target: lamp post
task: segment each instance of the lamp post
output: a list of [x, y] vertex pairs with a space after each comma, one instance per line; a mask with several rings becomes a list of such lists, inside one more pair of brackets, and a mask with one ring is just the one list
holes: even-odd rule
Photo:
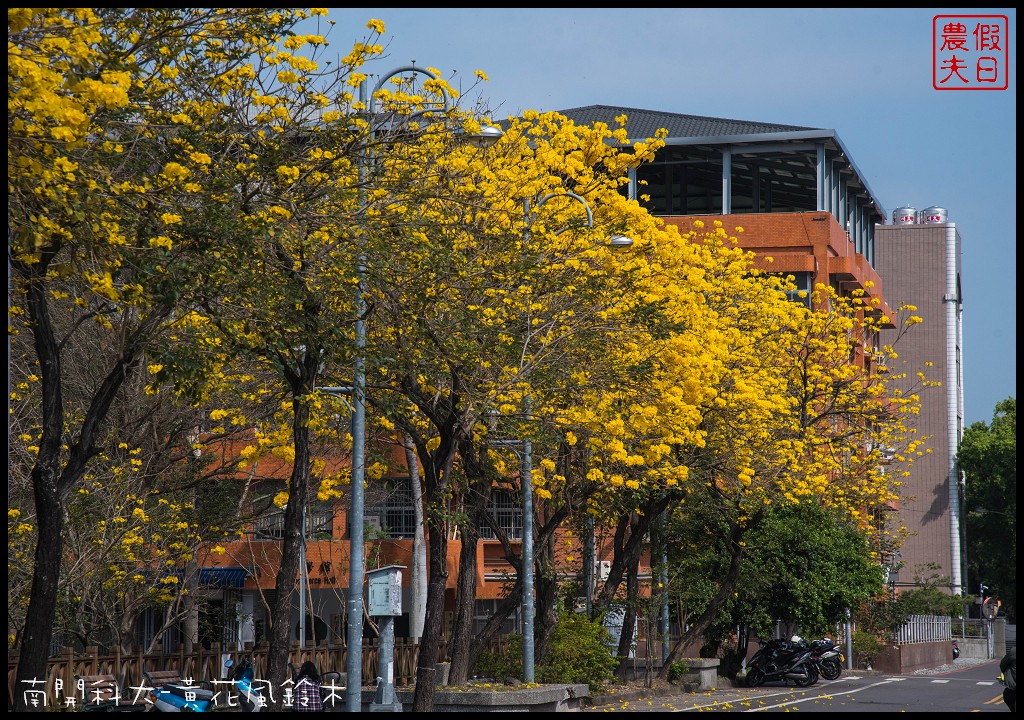
[[[535, 614], [533, 564], [533, 517], [531, 441], [528, 430], [523, 439], [521, 479], [523, 502], [523, 539], [522, 562], [524, 575], [522, 604], [523, 626], [523, 664], [524, 682], [535, 682], [534, 647], [534, 618]], [[536, 218], [535, 211], [554, 197], [568, 197], [582, 204], [587, 214], [587, 228], [593, 228], [593, 213], [587, 201], [577, 194], [566, 191], [546, 194], [540, 198], [532, 210], [529, 198], [523, 200], [524, 215], [523, 244], [524, 251], [528, 244], [531, 227]], [[612, 248], [623, 249], [632, 246], [633, 240], [627, 236], [613, 235], [606, 244]], [[528, 423], [531, 419], [531, 394], [528, 388], [523, 398], [523, 416]], [[527, 323], [524, 345], [529, 342], [529, 321]], [[564, 232], [564, 228], [555, 233], [556, 236]]]
[[[303, 581], [308, 582], [306, 578], [307, 571], [305, 503], [303, 506], [302, 520], [303, 524], [303, 536], [300, 575], [300, 604], [304, 603], [304, 592]], [[323, 386], [313, 388], [317, 391], [336, 397], [354, 396], [354, 390], [353, 386]], [[300, 613], [300, 649], [304, 648], [305, 632], [305, 607]], [[354, 430], [355, 414], [353, 406], [346, 402], [349, 408], [353, 435], [353, 445], [355, 449], [355, 434]], [[352, 537], [350, 533], [350, 541]]]
[[[347, 612], [347, 663], [346, 712], [361, 712], [364, 560], [365, 399], [366, 384], [365, 363], [366, 332], [364, 287], [366, 272], [366, 250], [361, 246], [356, 264], [355, 313], [355, 357], [352, 390], [352, 454], [351, 503], [349, 515], [350, 537], [350, 561]], [[388, 80], [404, 73], [422, 74], [433, 80], [439, 79], [429, 70], [411, 65], [396, 68], [381, 77], [367, 98], [367, 80], [360, 82], [359, 100], [367, 109], [369, 125], [367, 148], [372, 148], [375, 134], [376, 95]], [[366, 185], [369, 178], [372, 160], [363, 156], [358, 165], [360, 225], [366, 226]], [[484, 126], [479, 133], [471, 135], [459, 133], [464, 140], [477, 147], [487, 147], [497, 141], [503, 134], [499, 128]], [[402, 117], [406, 123], [419, 116], [436, 111], [446, 112], [450, 110], [449, 97], [442, 88], [442, 107], [424, 109]]]
[[299, 650], [305, 649], [307, 587], [308, 583], [307, 552], [306, 509], [305, 498], [302, 498], [301, 517], [302, 539], [300, 557], [299, 598]]

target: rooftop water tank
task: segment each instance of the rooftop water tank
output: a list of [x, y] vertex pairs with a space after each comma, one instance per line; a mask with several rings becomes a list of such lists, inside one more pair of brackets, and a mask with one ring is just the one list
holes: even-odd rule
[[908, 206], [902, 206], [897, 208], [893, 212], [893, 223], [897, 225], [916, 224], [917, 222], [917, 212], [916, 208]]
[[919, 222], [925, 224], [945, 224], [947, 221], [947, 212], [945, 208], [935, 206], [931, 206], [920, 212]]

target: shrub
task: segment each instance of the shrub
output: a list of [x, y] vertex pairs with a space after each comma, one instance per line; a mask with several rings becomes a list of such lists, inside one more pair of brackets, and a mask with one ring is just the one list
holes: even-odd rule
[[501, 680], [512, 678], [523, 678], [522, 658], [523, 636], [517, 633], [509, 635], [507, 652], [484, 651], [474, 667], [475, 676]]
[[863, 631], [857, 630], [852, 633], [852, 645], [854, 654], [859, 657], [864, 665], [871, 665], [875, 657], [877, 656], [884, 646], [883, 642], [873, 634]]
[[684, 675], [690, 672], [688, 663], [685, 659], [671, 664], [669, 668], [668, 681], [671, 683], [675, 683]]
[[593, 621], [582, 615], [571, 613], [561, 615], [553, 634], [547, 654], [537, 669], [537, 681], [549, 683], [587, 683], [592, 694], [602, 692], [606, 683], [614, 678], [614, 672], [619, 662], [609, 649], [610, 633], [599, 621]]

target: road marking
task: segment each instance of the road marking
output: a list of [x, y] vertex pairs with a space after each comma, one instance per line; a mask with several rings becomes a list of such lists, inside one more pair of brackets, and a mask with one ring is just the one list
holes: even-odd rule
[[[896, 681], [900, 680], [900, 678], [888, 678], [888, 679], [859, 688], [841, 692], [827, 693], [826, 697], [832, 698], [837, 696], [854, 694], [871, 688], [881, 686]], [[764, 706], [757, 708], [751, 708], [749, 712], [765, 711], [767, 710], [795, 705], [806, 702], [820, 699], [823, 696], [811, 696], [813, 697], [804, 698], [768, 706]]]
[[939, 679], [935, 680], [930, 681], [935, 684], [945, 684], [950, 682], [949, 680], [943, 679]]

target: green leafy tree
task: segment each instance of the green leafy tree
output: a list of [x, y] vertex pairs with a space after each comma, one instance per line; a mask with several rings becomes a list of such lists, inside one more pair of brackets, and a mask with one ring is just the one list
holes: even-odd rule
[[1015, 621], [1016, 611], [1016, 408], [1014, 396], [997, 403], [991, 424], [976, 422], [966, 429], [957, 458], [958, 465], [966, 477], [966, 501], [965, 505], [966, 527], [967, 568], [973, 591], [982, 582], [989, 588], [987, 593], [1000, 599], [1004, 611], [1011, 622]]
[[[809, 503], [796, 506], [782, 506], [768, 513], [764, 525], [748, 536], [745, 581], [740, 593], [748, 595], [743, 602], [765, 606], [774, 618], [781, 619], [807, 636], [830, 634], [835, 625], [843, 620], [846, 610], [878, 592], [882, 585], [882, 577], [867, 535], [834, 511]], [[762, 635], [769, 629], [760, 625], [757, 629]]]
[[899, 593], [895, 600], [903, 618], [913, 615], [927, 615], [958, 616], [962, 614], [966, 598], [959, 596], [952, 596], [942, 588], [949, 588], [950, 577], [940, 575], [940, 567], [937, 563], [931, 562], [915, 567], [914, 578], [915, 588]]
[[[772, 636], [776, 619], [808, 637], [832, 635], [836, 624], [844, 620], [846, 608], [855, 607], [882, 591], [882, 576], [867, 535], [838, 511], [812, 503], [775, 506], [767, 511], [761, 523], [746, 534], [738, 582], [733, 593], [704, 635], [705, 653], [714, 657], [739, 626], [761, 637]], [[687, 502], [688, 512], [676, 516], [669, 533], [680, 542], [670, 544], [670, 585], [681, 619], [703, 612], [718, 588], [700, 578], [718, 578], [731, 561], [724, 535], [715, 520], [713, 501], [692, 496]], [[727, 671], [736, 673], [741, 655]]]

